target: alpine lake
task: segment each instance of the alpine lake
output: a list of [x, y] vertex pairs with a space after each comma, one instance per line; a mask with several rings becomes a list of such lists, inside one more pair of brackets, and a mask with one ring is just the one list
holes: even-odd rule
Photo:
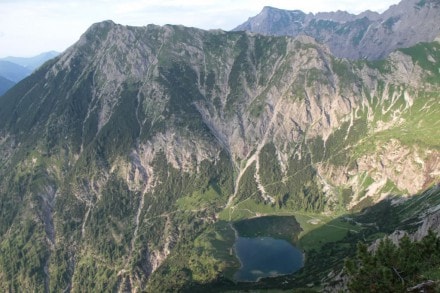
[[240, 282], [256, 282], [261, 278], [272, 277], [290, 274], [295, 272], [302, 268], [304, 261], [303, 252], [294, 245], [295, 240], [301, 229], [294, 217], [269, 216], [265, 217], [249, 219], [236, 222], [233, 225], [236, 232], [236, 238], [234, 246], [235, 253], [241, 264], [240, 269], [234, 273], [234, 280]]

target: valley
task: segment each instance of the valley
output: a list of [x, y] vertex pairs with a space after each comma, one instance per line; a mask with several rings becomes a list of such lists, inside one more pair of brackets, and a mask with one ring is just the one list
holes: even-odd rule
[[[311, 292], [348, 288], [343, 272], [344, 260], [355, 256], [358, 242], [374, 245], [385, 236], [395, 239], [404, 234], [418, 241], [431, 231], [440, 232], [440, 127], [440, 43], [438, 39], [395, 50], [381, 60], [353, 60], [335, 57], [328, 47], [310, 37], [267, 36], [246, 32], [209, 31], [174, 25], [134, 27], [104, 21], [91, 26], [72, 47], [48, 62], [0, 97], [0, 288], [4, 292], [34, 291], [43, 292], [223, 292], [245, 290], [300, 290]], [[298, 247], [304, 261], [295, 273], [290, 270], [251, 280], [234, 277], [243, 265], [235, 253], [239, 238], [275, 239], [280, 247]], [[425, 268], [419, 273], [427, 278], [438, 276], [438, 270]]]

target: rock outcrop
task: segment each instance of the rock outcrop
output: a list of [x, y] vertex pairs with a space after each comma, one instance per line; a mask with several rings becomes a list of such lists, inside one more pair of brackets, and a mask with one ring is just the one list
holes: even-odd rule
[[398, 48], [404, 48], [412, 46], [420, 42], [432, 42], [440, 32], [440, 3], [436, 0], [403, 0], [398, 4], [392, 6], [382, 14], [368, 11], [355, 15], [340, 11], [327, 13], [307, 14], [300, 11], [291, 11], [266, 7], [261, 12], [233, 30], [244, 30], [269, 35], [282, 35], [295, 36], [303, 34], [310, 36], [327, 45], [335, 56], [352, 59], [362, 59], [375, 60], [384, 58]]

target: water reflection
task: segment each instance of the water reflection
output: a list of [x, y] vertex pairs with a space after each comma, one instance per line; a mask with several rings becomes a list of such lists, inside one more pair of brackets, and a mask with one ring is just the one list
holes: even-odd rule
[[300, 250], [285, 240], [276, 239], [269, 237], [248, 238], [244, 237], [237, 237], [235, 244], [235, 248], [236, 254], [241, 263], [241, 268], [235, 273], [234, 278], [237, 281], [243, 281], [254, 282], [263, 277], [269, 277], [288, 274], [292, 273], [300, 269], [303, 265], [303, 255]]

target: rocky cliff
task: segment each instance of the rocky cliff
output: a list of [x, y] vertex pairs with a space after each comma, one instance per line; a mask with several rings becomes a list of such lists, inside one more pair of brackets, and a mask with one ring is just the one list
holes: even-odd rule
[[295, 36], [304, 34], [312, 37], [322, 43], [327, 45], [335, 56], [356, 60], [361, 59], [375, 60], [384, 58], [393, 51], [399, 48], [410, 47], [420, 42], [431, 42], [440, 34], [440, 2], [436, 0], [403, 0], [398, 4], [392, 6], [382, 14], [368, 11], [355, 15], [340, 11], [327, 13], [306, 14], [301, 11], [291, 11], [278, 9], [266, 6], [261, 12], [233, 30], [237, 31], [244, 30], [267, 35], [282, 35]]
[[413, 195], [439, 181], [438, 102], [440, 43], [426, 43], [394, 53], [386, 60], [375, 62], [353, 62], [333, 56], [327, 48], [309, 37], [270, 37], [241, 32], [206, 31], [178, 26], [127, 27], [107, 21], [92, 26], [75, 45], [25, 79], [0, 99], [1, 227], [0, 288], [6, 291], [25, 289], [41, 291], [136, 291], [179, 290], [193, 283], [209, 284], [237, 263], [214, 248], [231, 238], [225, 222], [266, 214], [303, 212], [329, 215], [350, 209], [356, 211], [389, 195]]

